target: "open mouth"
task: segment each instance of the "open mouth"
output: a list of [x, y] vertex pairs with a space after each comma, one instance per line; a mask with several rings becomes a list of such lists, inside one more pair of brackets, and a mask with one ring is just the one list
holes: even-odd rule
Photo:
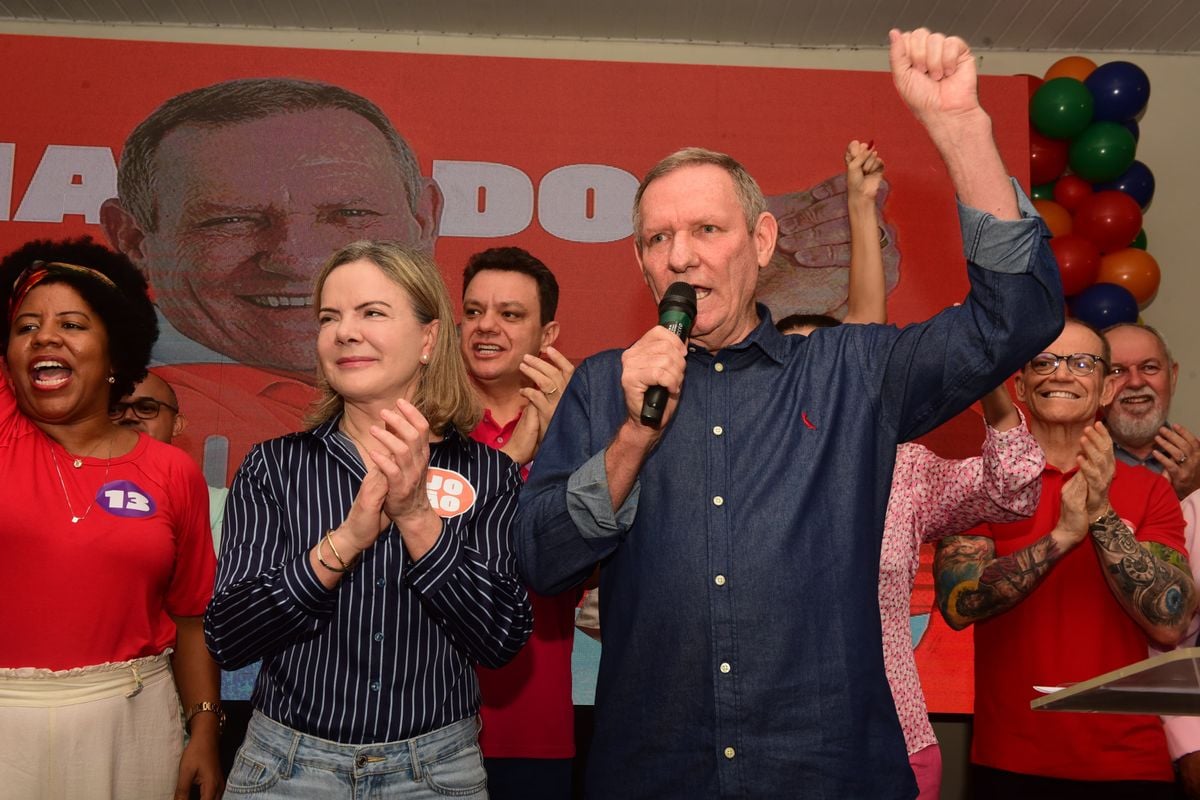
[[1054, 390], [1041, 393], [1044, 398], [1051, 399], [1078, 399], [1081, 397], [1077, 394], [1072, 392], [1061, 390]]
[[62, 385], [68, 381], [73, 371], [60, 361], [49, 359], [44, 359], [36, 362], [32, 365], [31, 370], [34, 385], [40, 388], [52, 389]]
[[297, 308], [312, 307], [312, 298], [308, 295], [238, 295], [239, 299], [264, 308]]
[[473, 345], [473, 349], [477, 354], [484, 355], [495, 355], [501, 353], [502, 349], [499, 345], [484, 343], [478, 343]]

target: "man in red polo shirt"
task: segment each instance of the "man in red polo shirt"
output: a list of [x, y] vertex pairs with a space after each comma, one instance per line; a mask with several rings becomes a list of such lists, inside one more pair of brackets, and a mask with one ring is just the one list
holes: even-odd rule
[[1096, 413], [1114, 395], [1107, 341], [1088, 326], [1070, 319], [1059, 338], [1026, 365], [1016, 377], [1017, 397], [1028, 406], [1029, 428], [1046, 453], [1040, 505], [1031, 519], [1005, 524], [992, 524], [940, 542], [934, 568], [940, 610], [953, 628], [974, 624], [976, 697], [972, 751], [974, 796], [980, 800], [995, 798], [1172, 798], [1173, 771], [1160, 718], [1147, 715], [1035, 712], [1029, 707], [1037, 685], [1065, 685], [1144, 660], [1148, 641], [1169, 648], [1182, 637], [1196, 603], [1195, 588], [1187, 567], [1183, 517], [1170, 483], [1149, 471], [1115, 462], [1111, 439]]
[[[559, 290], [553, 274], [541, 261], [519, 247], [492, 248], [471, 257], [464, 271], [461, 343], [464, 360], [485, 408], [483, 419], [471, 434], [473, 439], [509, 454], [525, 475], [574, 367], [552, 345], [560, 332], [555, 316]], [[530, 591], [534, 612], [534, 632], [526, 646], [511, 663], [498, 670], [477, 668], [481, 688], [483, 725], [480, 738], [488, 775], [488, 789], [491, 800], [567, 800], [571, 795], [574, 730], [571, 685], [571, 659], [577, 591], [546, 598]]]

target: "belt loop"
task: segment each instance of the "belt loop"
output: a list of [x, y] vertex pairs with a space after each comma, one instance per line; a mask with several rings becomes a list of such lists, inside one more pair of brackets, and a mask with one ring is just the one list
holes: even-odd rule
[[409, 755], [414, 781], [419, 782], [423, 780], [422, 767], [419, 757], [416, 736], [407, 741], [409, 751]]
[[292, 731], [291, 742], [286, 758], [286, 770], [283, 776], [284, 781], [291, 778], [294, 770], [294, 763], [297, 752], [302, 742], [303, 735], [296, 731]]
[[126, 698], [132, 698], [141, 693], [144, 687], [143, 681], [136, 662], [129, 665], [134, 683], [134, 688], [125, 695]]

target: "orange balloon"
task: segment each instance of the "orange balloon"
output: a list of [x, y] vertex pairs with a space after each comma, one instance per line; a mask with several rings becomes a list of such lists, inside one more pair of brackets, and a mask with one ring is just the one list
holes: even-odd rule
[[1055, 62], [1045, 73], [1044, 80], [1048, 81], [1055, 78], [1064, 77], [1069, 77], [1083, 82], [1097, 66], [1095, 62], [1085, 57], [1079, 56], [1067, 56]]
[[1033, 204], [1054, 237], [1071, 233], [1073, 224], [1071, 213], [1058, 203], [1051, 200], [1034, 200]]
[[1102, 256], [1097, 282], [1110, 283], [1122, 285], [1132, 293], [1140, 307], [1144, 308], [1154, 297], [1159, 287], [1161, 275], [1159, 266], [1155, 258], [1145, 251], [1135, 248], [1126, 248], [1121, 250]]

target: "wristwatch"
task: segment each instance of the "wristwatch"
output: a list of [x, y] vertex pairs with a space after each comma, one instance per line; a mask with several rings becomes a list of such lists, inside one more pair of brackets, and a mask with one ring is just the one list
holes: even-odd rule
[[187, 712], [185, 716], [185, 728], [190, 734], [190, 725], [193, 717], [198, 714], [204, 712], [211, 712], [216, 714], [218, 719], [218, 733], [222, 733], [226, 719], [226, 715], [220, 703], [221, 702], [203, 701], [192, 706]]

